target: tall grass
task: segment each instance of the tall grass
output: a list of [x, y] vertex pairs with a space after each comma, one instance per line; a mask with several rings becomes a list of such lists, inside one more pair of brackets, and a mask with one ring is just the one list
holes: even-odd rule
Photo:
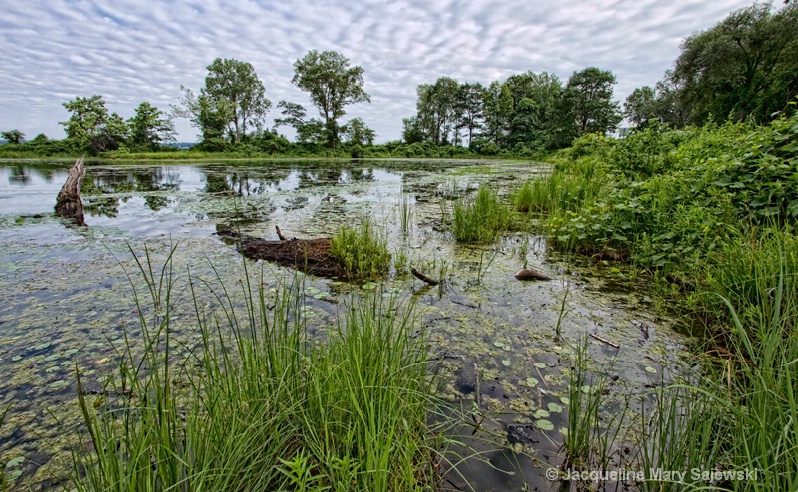
[[456, 241], [466, 243], [487, 243], [493, 241], [499, 233], [509, 227], [511, 219], [509, 209], [500, 201], [496, 192], [484, 185], [479, 188], [475, 198], [471, 201], [459, 200], [455, 201], [453, 209], [453, 233]]
[[197, 279], [191, 282], [201, 341], [187, 365], [174, 365], [170, 296], [175, 287], [170, 259], [157, 271], [148, 253], [140, 264], [141, 278], [150, 297], [148, 306], [135, 292], [145, 349], [140, 359], [126, 352], [115, 378], [95, 400], [85, 394], [85, 382], [79, 377], [79, 400], [89, 440], [73, 452], [75, 489], [83, 491], [250, 490], [420, 491], [433, 489], [436, 440], [426, 425], [431, 392], [426, 370], [426, 349], [423, 337], [413, 337], [413, 308], [378, 296], [353, 299], [344, 317], [324, 344], [309, 340], [303, 317], [299, 281], [287, 282], [272, 295], [245, 282], [242, 305], [222, 285], [214, 287], [218, 306], [212, 313], [200, 308]]
[[363, 280], [377, 278], [387, 273], [390, 266], [391, 256], [387, 248], [387, 237], [380, 229], [376, 227], [366, 217], [359, 226], [351, 227], [345, 226], [332, 237], [330, 251], [332, 256], [338, 261], [345, 276], [351, 279]]

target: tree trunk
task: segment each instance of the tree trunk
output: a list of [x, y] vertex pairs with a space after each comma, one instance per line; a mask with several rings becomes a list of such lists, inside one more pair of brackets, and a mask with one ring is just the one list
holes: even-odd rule
[[66, 181], [58, 195], [55, 210], [56, 215], [72, 219], [78, 226], [85, 226], [80, 190], [81, 181], [85, 175], [85, 170], [83, 166], [84, 158], [79, 158], [70, 170]]

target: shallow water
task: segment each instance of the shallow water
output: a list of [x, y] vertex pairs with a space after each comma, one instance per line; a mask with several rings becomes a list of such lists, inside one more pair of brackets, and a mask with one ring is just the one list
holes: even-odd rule
[[[522, 232], [506, 233], [496, 244], [480, 247], [458, 245], [452, 240], [446, 218], [455, 199], [488, 182], [506, 194], [524, 179], [547, 171], [544, 165], [522, 162], [383, 161], [259, 162], [89, 166], [82, 187], [87, 228], [79, 228], [52, 216], [55, 198], [67, 176], [68, 166], [8, 162], [0, 164], [0, 409], [13, 405], [0, 432], [0, 467], [20, 456], [26, 460], [7, 469], [19, 472], [18, 484], [29, 483], [34, 489], [52, 487], [63, 474], [73, 442], [68, 431], [81, 426], [75, 395], [75, 366], [79, 366], [89, 389], [98, 388], [112, 370], [127, 333], [135, 351], [138, 329], [131, 284], [123, 273], [137, 271], [129, 247], [141, 254], [146, 246], [158, 266], [177, 242], [174, 262], [177, 279], [175, 323], [187, 354], [195, 335], [187, 275], [216, 282], [211, 264], [229, 287], [243, 280], [243, 261], [255, 278], [263, 271], [267, 283], [291, 272], [283, 268], [242, 259], [233, 247], [214, 234], [219, 226], [234, 227], [249, 235], [276, 239], [275, 224], [287, 235], [305, 238], [327, 236], [367, 216], [387, 232], [392, 253], [403, 252], [414, 266], [434, 277], [443, 262], [449, 268], [442, 286], [432, 288], [406, 275], [393, 275], [382, 285], [350, 286], [330, 279], [306, 278], [306, 313], [312, 332], [321, 334], [338, 316], [337, 299], [352, 289], [381, 289], [414, 298], [440, 374], [440, 395], [456, 407], [471, 408], [475, 394], [474, 367], [479, 375], [480, 409], [489, 416], [474, 436], [466, 422], [462, 433], [483, 459], [471, 459], [460, 469], [476, 490], [521, 490], [521, 486], [552, 488], [543, 475], [547, 466], [562, 463], [561, 430], [567, 426], [567, 380], [575, 343], [588, 332], [620, 345], [618, 350], [591, 338], [590, 353], [597, 370], [619, 378], [612, 384], [610, 397], [621, 401], [659, 382], [662, 371], [673, 370], [685, 344], [671, 322], [655, 317], [643, 292], [620, 292], [613, 286], [609, 267], [576, 264], [547, 251], [544, 239]], [[513, 275], [526, 263], [555, 277], [551, 282], [518, 282]], [[566, 296], [561, 341], [554, 333]], [[410, 205], [407, 231], [402, 226], [402, 202]], [[552, 430], [541, 430], [540, 420], [550, 422]]]

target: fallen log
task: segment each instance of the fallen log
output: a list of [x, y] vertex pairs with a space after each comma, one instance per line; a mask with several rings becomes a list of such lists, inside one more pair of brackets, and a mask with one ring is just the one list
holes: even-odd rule
[[79, 226], [85, 226], [84, 215], [80, 193], [80, 187], [82, 179], [85, 175], [85, 170], [83, 166], [84, 158], [79, 158], [70, 170], [67, 179], [57, 197], [57, 202], [55, 206], [55, 214], [59, 216], [71, 219]]
[[515, 278], [522, 281], [531, 280], [543, 280], [545, 281], [552, 280], [552, 278], [545, 274], [529, 268], [524, 268], [515, 274]]
[[339, 264], [332, 256], [330, 252], [330, 238], [300, 239], [294, 238], [289, 240], [284, 238], [277, 227], [280, 240], [270, 240], [248, 236], [227, 228], [221, 228], [217, 229], [217, 235], [237, 239], [237, 249], [246, 257], [251, 259], [271, 261], [285, 267], [294, 268], [303, 272], [323, 277], [343, 277], [344, 273]]
[[438, 285], [440, 282], [440, 280], [436, 280], [432, 279], [417, 271], [415, 268], [411, 268], [411, 272], [415, 277], [424, 282], [432, 286]]

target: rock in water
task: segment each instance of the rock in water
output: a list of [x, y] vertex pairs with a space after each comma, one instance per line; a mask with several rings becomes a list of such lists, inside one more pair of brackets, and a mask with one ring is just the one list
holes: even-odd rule
[[552, 280], [552, 278], [545, 274], [537, 271], [533, 269], [525, 268], [515, 274], [515, 278], [522, 281], [531, 280]]

